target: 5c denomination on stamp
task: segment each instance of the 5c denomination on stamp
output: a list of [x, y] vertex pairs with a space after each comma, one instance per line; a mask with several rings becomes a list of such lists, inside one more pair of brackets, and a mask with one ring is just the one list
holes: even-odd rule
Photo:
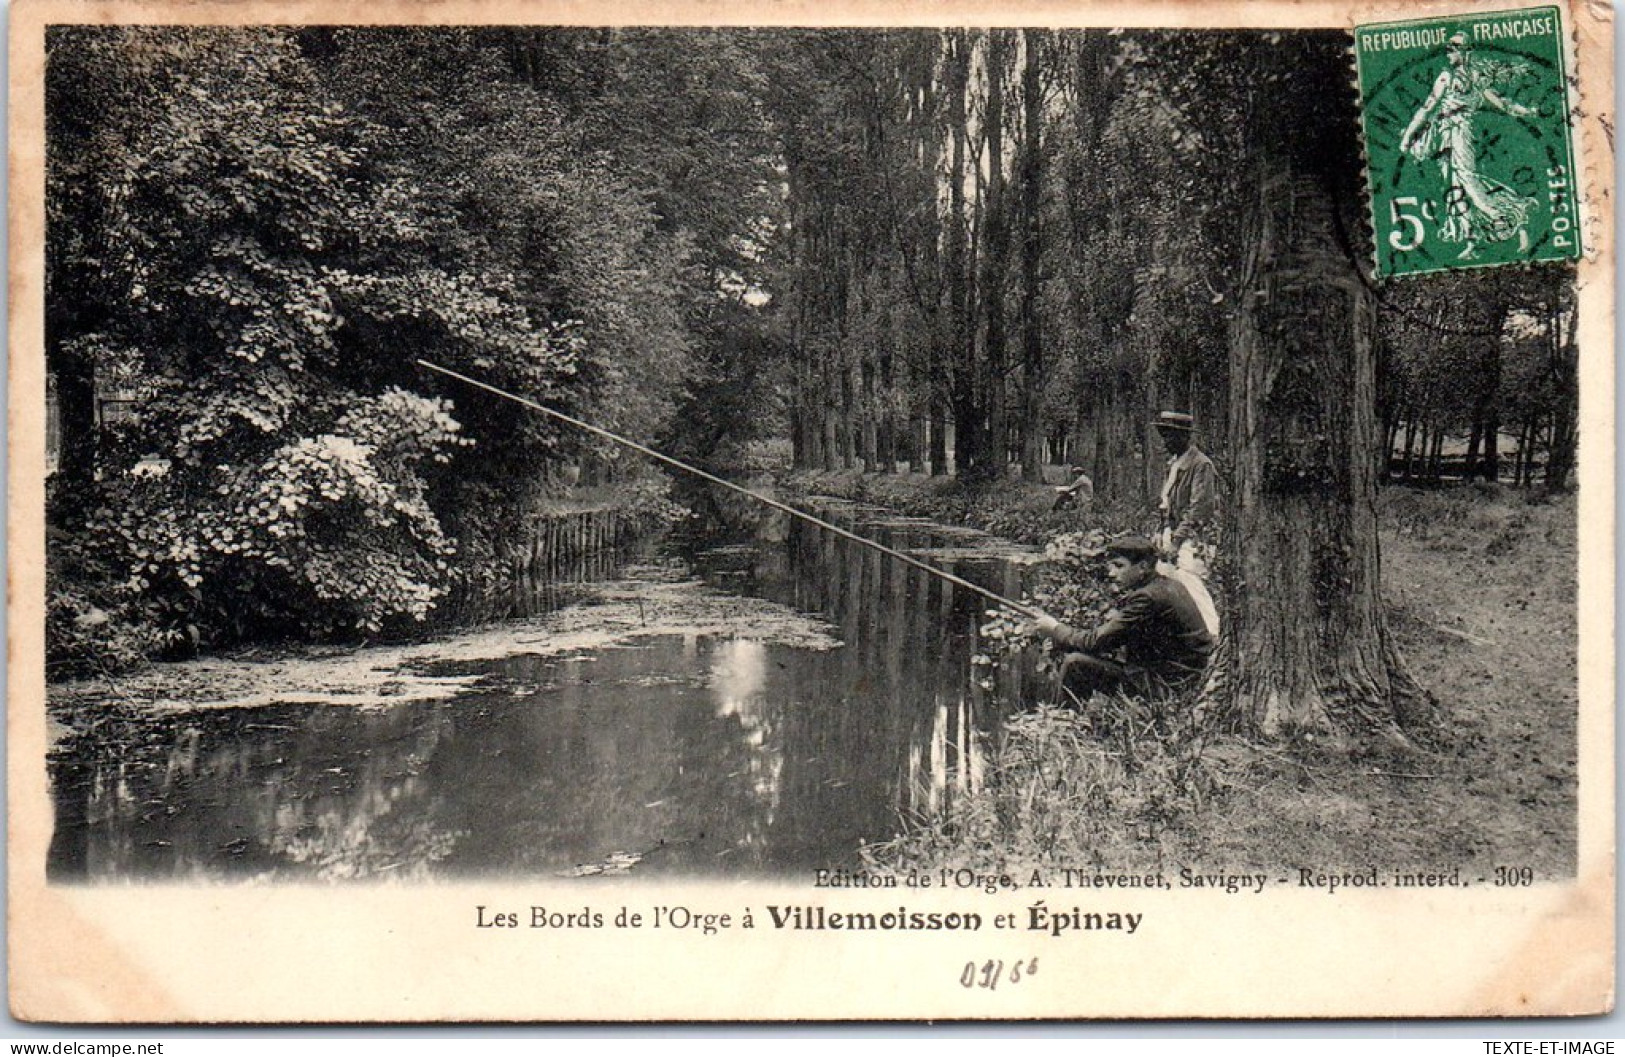
[[1394, 276], [1461, 268], [1577, 258], [1580, 254], [1579, 185], [1575, 168], [1562, 21], [1557, 7], [1539, 7], [1499, 13], [1426, 19], [1356, 27], [1355, 42], [1377, 276]]

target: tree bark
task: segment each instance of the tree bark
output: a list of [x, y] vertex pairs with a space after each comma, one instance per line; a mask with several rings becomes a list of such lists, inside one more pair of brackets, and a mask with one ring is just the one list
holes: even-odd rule
[[1367, 290], [1333, 239], [1332, 196], [1318, 181], [1279, 162], [1265, 165], [1258, 189], [1255, 260], [1263, 296], [1250, 298], [1233, 319], [1230, 340], [1230, 444], [1235, 490], [1227, 507], [1225, 538], [1234, 551], [1238, 579], [1229, 609], [1231, 704], [1247, 724], [1269, 737], [1395, 725], [1418, 717], [1424, 698], [1391, 645], [1381, 604], [1375, 494], [1376, 409], [1372, 306]]
[[1035, 483], [1043, 481], [1045, 430], [1041, 421], [1042, 400], [1046, 379], [1039, 309], [1041, 244], [1040, 213], [1043, 182], [1045, 174], [1042, 133], [1043, 124], [1040, 45], [1043, 35], [1024, 29], [1022, 85], [1023, 142], [1021, 180], [1022, 202], [1022, 293], [1020, 317], [1023, 349], [1022, 394], [1022, 468], [1024, 480]]
[[1577, 453], [1578, 363], [1572, 288], [1567, 281], [1569, 272], [1558, 272], [1549, 325], [1552, 369], [1556, 382], [1556, 395], [1552, 408], [1551, 442], [1548, 451], [1544, 484], [1549, 492], [1568, 491]]

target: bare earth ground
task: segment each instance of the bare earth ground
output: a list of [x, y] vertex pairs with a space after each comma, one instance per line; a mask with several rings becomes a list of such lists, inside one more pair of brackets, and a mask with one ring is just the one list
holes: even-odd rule
[[1392, 779], [1353, 774], [1341, 797], [1327, 792], [1324, 816], [1309, 820], [1299, 838], [1312, 849], [1319, 831], [1345, 848], [1362, 847], [1378, 860], [1400, 864], [1408, 858], [1419, 868], [1456, 862], [1484, 873], [1497, 866], [1532, 867], [1538, 876], [1572, 876], [1576, 866], [1577, 640], [1576, 507], [1572, 496], [1532, 505], [1514, 490], [1487, 497], [1469, 488], [1430, 493], [1391, 489], [1383, 497], [1383, 580], [1393, 628], [1418, 680], [1440, 701], [1455, 746], [1430, 760], [1418, 760], [1419, 773], [1437, 773], [1434, 779]]

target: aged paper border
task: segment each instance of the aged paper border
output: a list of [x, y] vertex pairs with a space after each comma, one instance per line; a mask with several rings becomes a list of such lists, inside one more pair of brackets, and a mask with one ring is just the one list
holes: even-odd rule
[[[1580, 269], [1580, 666], [1578, 879], [1524, 890], [1377, 892], [1271, 891], [1263, 896], [1066, 892], [1091, 909], [1143, 913], [1139, 934], [901, 933], [857, 937], [766, 928], [707, 935], [661, 931], [474, 930], [474, 906], [647, 909], [659, 903], [718, 913], [819, 901], [838, 909], [976, 910], [986, 915], [1023, 912], [1031, 897], [958, 892], [829, 892], [806, 885], [493, 882], [403, 886], [47, 886], [44, 865], [52, 818], [46, 771], [43, 675], [43, 27], [50, 22], [788, 25], [992, 25], [1336, 28], [1460, 12], [1552, 4], [1266, 1], [1244, 4], [1038, 0], [1016, 6], [985, 1], [765, 0], [645, 0], [614, 7], [586, 0], [232, 3], [21, 0], [11, 8], [9, 764], [10, 1010], [25, 1021], [146, 1023], [233, 1022], [978, 1019], [1240, 1017], [1408, 1017], [1584, 1014], [1612, 1009], [1614, 981], [1614, 453], [1613, 26], [1607, 4], [1561, 2], [1581, 77], [1576, 149], [1584, 175], [1587, 255]], [[968, 959], [1040, 957], [1044, 971], [1013, 988], [966, 990], [958, 978]]]

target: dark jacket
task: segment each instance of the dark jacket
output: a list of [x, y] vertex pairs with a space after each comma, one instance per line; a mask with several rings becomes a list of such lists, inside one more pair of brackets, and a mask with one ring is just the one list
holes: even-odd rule
[[1198, 676], [1205, 668], [1215, 644], [1190, 593], [1177, 581], [1157, 573], [1149, 582], [1125, 595], [1094, 630], [1081, 630], [1062, 623], [1051, 635], [1061, 648], [1105, 657], [1120, 652], [1123, 662], [1141, 668], [1165, 682], [1179, 682]]

